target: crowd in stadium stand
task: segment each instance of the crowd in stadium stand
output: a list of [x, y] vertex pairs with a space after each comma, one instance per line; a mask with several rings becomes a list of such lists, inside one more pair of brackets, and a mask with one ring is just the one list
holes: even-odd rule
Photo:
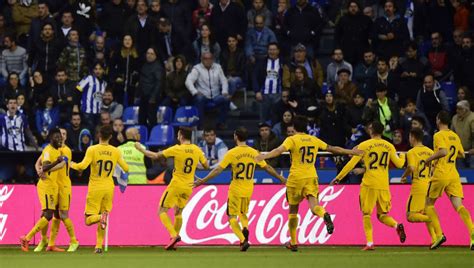
[[[67, 143], [73, 150], [83, 151], [97, 140], [96, 129], [103, 124], [111, 124], [116, 132], [113, 141], [117, 145], [125, 141], [123, 115], [126, 107], [139, 106], [138, 124], [151, 128], [157, 124], [156, 110], [160, 106], [169, 106], [174, 113], [181, 106], [195, 106], [200, 116], [210, 109], [218, 112], [216, 129], [226, 129], [227, 112], [240, 108], [233, 102], [233, 95], [239, 90], [253, 91], [260, 110], [259, 136], [254, 146], [262, 151], [269, 151], [288, 135], [292, 117], [296, 114], [306, 115], [310, 120], [308, 132], [336, 146], [353, 146], [366, 137], [364, 124], [379, 119], [385, 127], [384, 136], [389, 139], [401, 150], [407, 149], [407, 134], [413, 125], [422, 127], [426, 134], [426, 145], [430, 146], [431, 134], [436, 130], [435, 115], [442, 109], [453, 113], [452, 127], [460, 136], [467, 151], [473, 149], [474, 126], [473, 101], [471, 92], [474, 88], [474, 52], [471, 35], [474, 25], [473, 1], [459, 0], [367, 0], [363, 1], [329, 0], [37, 0], [0, 0], [0, 108], [1, 149], [22, 152], [28, 146], [37, 148], [45, 143], [50, 129], [64, 125], [68, 131]], [[320, 43], [324, 29], [330, 29], [335, 43], [330, 63], [323, 65], [319, 57]], [[447, 87], [458, 94], [447, 95]]]

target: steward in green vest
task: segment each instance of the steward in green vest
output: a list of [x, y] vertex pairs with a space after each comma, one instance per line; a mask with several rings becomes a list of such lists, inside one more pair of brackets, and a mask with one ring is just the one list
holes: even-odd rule
[[130, 128], [126, 130], [126, 135], [127, 141], [118, 147], [119, 151], [120, 150], [125, 161], [128, 164], [129, 168], [128, 184], [147, 184], [146, 170], [147, 171], [144, 160], [144, 155], [138, 151], [135, 147], [135, 142], [140, 140], [140, 134], [136, 128]]

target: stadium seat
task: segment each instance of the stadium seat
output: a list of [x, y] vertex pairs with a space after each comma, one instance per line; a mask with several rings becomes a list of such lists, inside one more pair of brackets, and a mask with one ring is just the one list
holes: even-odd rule
[[178, 108], [174, 117], [174, 120], [172, 124], [174, 126], [185, 126], [190, 127], [197, 126], [199, 122], [199, 113], [196, 107], [192, 106], [184, 106]]
[[157, 118], [157, 124], [171, 124], [173, 119], [172, 116], [172, 110], [170, 107], [166, 106], [159, 106], [157, 110], [156, 116]]
[[138, 120], [139, 108], [138, 106], [132, 106], [125, 108], [122, 117], [122, 119], [125, 125], [134, 125], [138, 124]]
[[140, 143], [145, 144], [147, 142], [148, 138], [148, 128], [146, 126], [142, 125], [131, 125], [133, 126], [128, 126], [127, 129], [132, 127], [138, 129], [138, 130], [140, 134]]
[[451, 111], [454, 111], [456, 106], [457, 98], [457, 88], [455, 84], [455, 83], [448, 81], [450, 82], [443, 82], [441, 83], [441, 87], [445, 93], [448, 101], [449, 106]]
[[247, 139], [246, 144], [251, 147], [253, 147], [255, 143], [255, 140], [253, 139]]
[[167, 146], [173, 144], [175, 140], [175, 136], [173, 126], [169, 125], [158, 124], [152, 128], [149, 139], [146, 143], [147, 146]]

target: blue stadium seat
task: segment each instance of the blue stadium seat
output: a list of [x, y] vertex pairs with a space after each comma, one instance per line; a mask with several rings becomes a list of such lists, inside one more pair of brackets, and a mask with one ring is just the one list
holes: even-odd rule
[[166, 146], [171, 145], [174, 143], [175, 139], [174, 129], [171, 125], [167, 125], [159, 124], [155, 126], [154, 126], [152, 130], [151, 131], [149, 140], [146, 143], [147, 146]]
[[253, 139], [247, 139], [246, 144], [251, 147], [253, 147], [255, 143], [255, 140]]
[[196, 107], [192, 106], [184, 106], [178, 108], [174, 117], [174, 120], [172, 124], [174, 126], [185, 126], [190, 127], [197, 126], [199, 123], [199, 113]]
[[449, 106], [451, 111], [454, 111], [456, 106], [457, 100], [457, 88], [455, 84], [455, 83], [448, 81], [450, 82], [441, 82], [441, 87], [445, 93], [448, 101]]
[[147, 142], [148, 138], [148, 128], [146, 126], [142, 125], [130, 125], [132, 126], [128, 126], [127, 129], [132, 127], [138, 129], [138, 130], [140, 134], [140, 143], [145, 144]]
[[138, 106], [132, 106], [125, 108], [122, 117], [122, 119], [125, 125], [134, 125], [138, 124], [138, 120], [139, 108]]
[[157, 124], [171, 124], [173, 119], [172, 110], [170, 107], [166, 106], [159, 106], [157, 109], [156, 118], [157, 116]]

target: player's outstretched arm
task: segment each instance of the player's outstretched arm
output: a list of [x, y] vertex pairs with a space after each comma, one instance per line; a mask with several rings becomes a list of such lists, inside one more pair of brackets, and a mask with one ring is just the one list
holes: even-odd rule
[[194, 189], [195, 188], [203, 184], [219, 175], [224, 169], [222, 167], [218, 166], [212, 170], [207, 176], [201, 179], [196, 180], [193, 185]]
[[287, 149], [282, 145], [281, 145], [277, 148], [276, 148], [270, 152], [266, 154], [264, 154], [260, 153], [255, 159], [256, 162], [259, 162], [268, 159], [274, 158], [281, 155], [282, 153], [287, 151]]
[[[52, 170], [54, 167], [62, 162], [64, 162], [64, 160], [62, 156], [60, 156], [53, 162], [51, 162], [47, 161], [43, 162], [43, 168], [42, 166], [43, 172], [47, 172], [52, 171]], [[64, 166], [64, 163], [63, 164]]]
[[408, 166], [405, 170], [401, 177], [401, 182], [403, 183], [407, 183], [407, 177], [412, 174], [413, 174], [413, 173], [415, 169], [413, 166]]
[[279, 179], [282, 184], [286, 184], [286, 180], [282, 175], [278, 174], [276, 170], [271, 166], [269, 165], [267, 165], [263, 167], [263, 168], [267, 173], [276, 178]]
[[141, 143], [137, 142], [135, 144], [135, 148], [140, 152], [146, 156], [146, 157], [154, 159], [158, 159], [163, 156], [162, 152], [154, 152], [147, 150], [143, 148]]
[[439, 159], [446, 156], [447, 154], [447, 150], [445, 148], [441, 148], [437, 151], [431, 156], [427, 159], [426, 158], [426, 163], [430, 163], [431, 161]]
[[336, 178], [331, 181], [330, 185], [338, 184], [342, 178], [344, 178], [357, 164], [362, 158], [362, 156], [361, 156], [355, 155], [357, 156], [353, 156], [351, 159], [344, 167], [339, 173], [336, 177]]
[[92, 149], [91, 147], [86, 150], [86, 153], [83, 160], [79, 163], [71, 162], [71, 168], [80, 171], [85, 170], [90, 164], [92, 161]]
[[390, 159], [393, 164], [398, 168], [403, 168], [403, 167], [405, 164], [406, 156], [404, 153], [400, 153], [400, 155], [398, 156], [395, 150], [395, 148], [392, 149], [390, 153]]
[[351, 150], [343, 148], [338, 146], [334, 146], [328, 145], [326, 151], [330, 152], [334, 154], [347, 155], [363, 155], [364, 152], [360, 150], [357, 149], [357, 147]]

